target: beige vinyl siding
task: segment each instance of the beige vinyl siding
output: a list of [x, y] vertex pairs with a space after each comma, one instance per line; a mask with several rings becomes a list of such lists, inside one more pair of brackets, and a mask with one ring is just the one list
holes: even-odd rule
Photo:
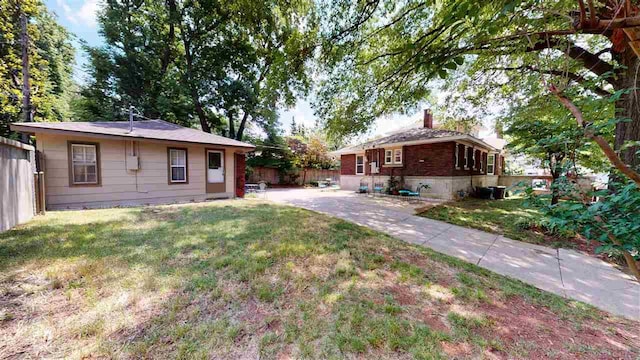
[[231, 193], [233, 198], [235, 195], [235, 154], [233, 150], [227, 149], [225, 152], [225, 181], [226, 193]]
[[[126, 156], [131, 150], [131, 141], [99, 139], [84, 137], [72, 137], [40, 133], [36, 135], [38, 150], [42, 151], [45, 157], [46, 169], [47, 204], [52, 208], [64, 208], [91, 207], [187, 201], [202, 201], [215, 194], [206, 194], [205, 187], [206, 176], [205, 163], [205, 146], [180, 143], [173, 145], [143, 141], [137, 142], [140, 167], [138, 171], [126, 170]], [[67, 141], [92, 141], [100, 144], [100, 156], [101, 186], [86, 187], [82, 186], [69, 186], [68, 156]], [[167, 147], [176, 147], [188, 148], [188, 183], [168, 184], [168, 174]], [[234, 197], [233, 149], [226, 149], [225, 167], [226, 193], [214, 195], [221, 197]]]

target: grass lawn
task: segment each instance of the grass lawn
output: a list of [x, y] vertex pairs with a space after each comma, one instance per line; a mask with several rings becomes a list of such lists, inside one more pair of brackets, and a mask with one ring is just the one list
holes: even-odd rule
[[418, 215], [428, 218], [439, 220], [458, 225], [477, 229], [492, 233], [501, 234], [511, 239], [553, 247], [576, 248], [576, 240], [547, 234], [531, 226], [541, 215], [538, 210], [525, 207], [523, 204], [524, 200], [522, 197], [510, 197], [503, 200], [487, 200], [471, 198], [456, 202], [446, 203], [432, 207]]
[[44, 357], [187, 358], [425, 358], [637, 358], [640, 354], [640, 324], [614, 317], [578, 302], [569, 301], [452, 258], [343, 221], [301, 209], [251, 201], [223, 201], [210, 203], [139, 208], [54, 212], [0, 235], [0, 358]]

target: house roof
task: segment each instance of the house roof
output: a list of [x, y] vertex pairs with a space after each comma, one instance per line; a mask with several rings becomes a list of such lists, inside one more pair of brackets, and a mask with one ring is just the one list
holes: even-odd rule
[[252, 149], [256, 146], [247, 143], [208, 133], [192, 128], [188, 128], [161, 120], [133, 121], [133, 131], [129, 132], [129, 121], [99, 122], [39, 122], [17, 123], [11, 124], [11, 129], [15, 131], [31, 133], [43, 132], [64, 133], [73, 133], [86, 136], [102, 136], [156, 140], [201, 144], [229, 146]]
[[430, 143], [453, 141], [459, 140], [477, 144], [493, 151], [500, 150], [482, 140], [470, 135], [455, 131], [427, 128], [413, 128], [408, 130], [397, 132], [381, 138], [372, 140], [361, 144], [341, 149], [334, 152], [334, 154], [345, 154], [357, 152], [369, 149], [387, 146], [416, 145]]
[[508, 142], [504, 139], [495, 137], [490, 137], [481, 139], [495, 148], [500, 150], [504, 149], [507, 143]]

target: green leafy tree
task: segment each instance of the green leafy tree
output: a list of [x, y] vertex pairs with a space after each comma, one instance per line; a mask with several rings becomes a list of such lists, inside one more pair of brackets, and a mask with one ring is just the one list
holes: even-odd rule
[[151, 0], [147, 1], [106, 1], [99, 12], [98, 19], [101, 33], [105, 44], [97, 47], [83, 46], [89, 58], [87, 70], [89, 81], [81, 90], [82, 98], [74, 104], [75, 116], [82, 120], [126, 120], [128, 116], [126, 111], [132, 105], [143, 115], [149, 118], [161, 118], [184, 125], [189, 125], [194, 121], [193, 108], [188, 90], [183, 83], [184, 56], [180, 56], [180, 45], [177, 26], [169, 21], [170, 15], [175, 16], [176, 9], [169, 10], [164, 1]]
[[[516, 154], [522, 154], [541, 161], [549, 170], [553, 178], [552, 189], [553, 195], [551, 200], [552, 204], [558, 203], [560, 194], [556, 186], [557, 181], [565, 170], [569, 169], [576, 175], [578, 165], [598, 171], [605, 171], [608, 166], [601, 150], [583, 136], [583, 131], [580, 127], [572, 118], [572, 114], [558, 102], [549, 102], [547, 96], [541, 95], [528, 99], [523, 103], [514, 105], [498, 122], [507, 127], [505, 131], [509, 141], [508, 148]], [[597, 118], [603, 108], [607, 109], [608, 102], [583, 93], [582, 98], [576, 97], [577, 101], [586, 108], [590, 109], [590, 114]], [[610, 125], [606, 120], [592, 126], [598, 126], [609, 140], [613, 137]]]
[[123, 118], [122, 109], [132, 104], [148, 118], [160, 117], [170, 121], [186, 124], [198, 123], [204, 132], [213, 131], [241, 140], [250, 122], [259, 128], [273, 117], [278, 108], [293, 105], [296, 94], [306, 92], [309, 87], [307, 63], [312, 53], [309, 49], [315, 40], [316, 30], [312, 3], [308, 1], [288, 2], [271, 1], [257, 2], [240, 0], [228, 2], [175, 1], [148, 0], [143, 2], [129, 1], [107, 1], [99, 17], [101, 31], [107, 45], [97, 48], [86, 48], [91, 58], [90, 72], [93, 78], [83, 92], [85, 98], [78, 108], [91, 117]]
[[301, 136], [288, 137], [287, 140], [288, 145], [292, 152], [293, 156], [292, 165], [296, 168], [302, 170], [303, 174], [302, 184], [306, 183], [307, 169], [329, 169], [335, 166], [334, 160], [332, 158], [329, 154], [327, 145], [325, 140], [319, 133], [315, 133], [305, 138]]
[[263, 131], [265, 134], [261, 136], [254, 136], [249, 133], [249, 138], [252, 144], [256, 145], [256, 150], [248, 155], [247, 160], [247, 172], [251, 173], [255, 167], [266, 167], [273, 168], [278, 170], [282, 179], [294, 169], [294, 156], [284, 136], [282, 136], [282, 132], [278, 125], [277, 118], [273, 117], [271, 121], [264, 125]]
[[393, 113], [407, 113], [428, 95], [427, 82], [439, 78], [445, 79], [466, 63], [479, 77], [491, 82], [502, 80], [505, 86], [512, 76], [522, 75], [522, 79], [544, 79], [552, 94], [559, 93], [569, 85], [615, 101], [617, 112], [611, 127], [615, 129], [614, 148], [619, 151], [623, 163], [634, 166], [639, 163], [635, 146], [622, 148], [626, 142], [640, 140], [640, 112], [636, 111], [638, 98], [628, 91], [637, 88], [638, 77], [633, 75], [639, 61], [622, 32], [626, 19], [638, 19], [638, 8], [635, 1], [627, 0], [604, 5], [585, 7], [582, 1], [482, 1], [462, 0], [438, 2], [406, 1], [360, 1], [354, 2], [335, 0], [322, 7], [324, 20], [323, 72], [327, 75], [322, 78], [315, 106], [318, 113], [333, 134], [345, 136], [360, 133], [381, 116]]
[[21, 117], [22, 105], [22, 74], [20, 13], [24, 12], [28, 19], [27, 32], [29, 39], [29, 67], [33, 121], [59, 121], [68, 120], [70, 116], [69, 104], [74, 95], [75, 85], [72, 78], [75, 50], [71, 44], [72, 35], [59, 25], [54, 17], [39, 0], [0, 0], [0, 61], [0, 136], [13, 136], [9, 129], [9, 123], [23, 121]]

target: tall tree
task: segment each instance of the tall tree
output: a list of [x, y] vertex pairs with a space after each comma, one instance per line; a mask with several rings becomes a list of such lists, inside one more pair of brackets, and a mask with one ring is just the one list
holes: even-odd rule
[[184, 64], [183, 57], [179, 56], [180, 41], [177, 36], [176, 25], [169, 21], [171, 11], [162, 0], [137, 1], [127, 0], [123, 1], [107, 0], [99, 13], [100, 32], [104, 39], [105, 45], [97, 47], [84, 46], [90, 60], [87, 70], [90, 80], [82, 89], [83, 97], [76, 107], [76, 116], [83, 120], [125, 120], [127, 116], [123, 110], [132, 105], [143, 115], [149, 118], [158, 117], [187, 126], [195, 119], [191, 113], [192, 106], [188, 90], [184, 86], [182, 80]]
[[[550, 171], [553, 180], [551, 186], [552, 193], [551, 204], [557, 204], [560, 197], [558, 179], [569, 172], [575, 173], [578, 165], [599, 170], [605, 168], [602, 164], [603, 159], [602, 152], [587, 141], [582, 134], [582, 130], [571, 118], [571, 113], [558, 102], [549, 102], [543, 94], [530, 100], [526, 105], [513, 107], [505, 116], [503, 122], [507, 127], [505, 133], [510, 142], [508, 146], [511, 152], [524, 155], [539, 160]], [[592, 99], [583, 99], [582, 103], [591, 103]], [[609, 135], [609, 139], [613, 136], [611, 131]]]
[[[408, 1], [365, 1], [351, 2], [336, 0], [325, 6], [323, 18], [332, 20], [324, 25], [326, 42], [323, 53], [328, 75], [323, 82], [316, 106], [319, 115], [326, 120], [334, 133], [349, 134], [363, 130], [379, 116], [395, 112], [406, 112], [417, 104], [427, 94], [426, 83], [437, 77], [445, 78], [465, 62], [489, 59], [501, 66], [500, 71], [532, 74], [552, 84], [562, 80], [604, 97], [615, 95], [617, 114], [615, 145], [625, 163], [636, 166], [639, 162], [634, 146], [623, 149], [624, 142], [640, 140], [640, 113], [636, 109], [637, 97], [627, 90], [637, 88], [638, 77], [633, 75], [639, 61], [622, 29], [640, 22], [637, 3], [630, 0], [614, 0], [596, 5], [592, 2], [558, 0], [541, 2], [532, 0], [508, 0], [484, 2], [462, 0], [438, 2]], [[486, 73], [486, 67], [476, 69]], [[543, 61], [550, 57], [557, 61]]]
[[69, 119], [70, 115], [69, 102], [72, 97], [75, 85], [72, 79], [75, 50], [72, 45], [72, 35], [59, 25], [54, 17], [39, 0], [0, 0], [0, 61], [0, 136], [12, 136], [8, 124], [24, 120], [20, 117], [22, 105], [22, 45], [20, 40], [21, 26], [20, 18], [22, 13], [26, 15], [29, 41], [28, 54], [29, 60], [28, 64], [33, 121], [60, 121]]
[[171, 121], [199, 124], [204, 131], [221, 133], [231, 138], [242, 139], [249, 121], [259, 125], [270, 117], [279, 107], [293, 105], [295, 94], [306, 92], [309, 87], [307, 63], [316, 32], [313, 4], [309, 1], [282, 2], [278, 1], [257, 2], [242, 0], [226, 2], [190, 0], [180, 1], [174, 0], [122, 1], [108, 0], [100, 16], [101, 30], [107, 45], [101, 48], [88, 49], [92, 59], [91, 70], [94, 81], [85, 89], [86, 111], [99, 113], [106, 106], [111, 112], [102, 112], [105, 116], [117, 118], [118, 109], [130, 102], [148, 117], [161, 117]]

